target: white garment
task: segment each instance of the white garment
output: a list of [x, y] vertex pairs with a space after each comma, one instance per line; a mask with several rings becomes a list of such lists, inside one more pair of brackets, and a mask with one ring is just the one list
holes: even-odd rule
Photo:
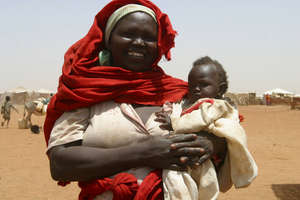
[[[213, 104], [206, 102], [202, 103], [199, 108], [187, 114], [180, 116], [182, 112], [182, 103], [173, 104], [173, 110], [171, 116], [172, 125], [175, 134], [189, 133], [198, 132], [202, 130], [206, 131], [220, 137], [226, 138], [228, 149], [228, 153], [217, 177], [217, 175], [214, 167], [210, 159], [197, 168], [190, 169], [189, 173], [183, 172], [175, 172], [168, 170], [163, 171], [165, 199], [177, 200], [181, 199], [200, 200], [204, 200], [217, 199], [219, 191], [225, 192], [234, 184], [236, 188], [246, 187], [252, 182], [257, 175], [257, 166], [252, 156], [247, 148], [247, 139], [244, 130], [240, 125], [238, 113], [228, 102], [221, 100], [213, 99], [214, 103]], [[204, 100], [206, 99], [199, 99], [194, 105]]]

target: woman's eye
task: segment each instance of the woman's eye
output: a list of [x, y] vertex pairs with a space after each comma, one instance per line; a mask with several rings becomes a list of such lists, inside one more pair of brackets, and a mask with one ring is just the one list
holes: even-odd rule
[[147, 34], [145, 35], [141, 38], [145, 41], [153, 42], [157, 41], [157, 40], [156, 36], [154, 36], [150, 34], [149, 35]]
[[154, 37], [144, 37], [143, 39], [146, 41], [152, 42], [156, 41], [156, 38]]
[[127, 32], [125, 32], [120, 34], [122, 35], [120, 36], [128, 38], [133, 38], [134, 37], [133, 33]]

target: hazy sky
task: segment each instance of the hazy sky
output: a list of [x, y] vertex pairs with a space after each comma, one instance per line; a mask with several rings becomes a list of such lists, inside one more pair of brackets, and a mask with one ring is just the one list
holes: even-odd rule
[[[160, 64], [167, 73], [185, 80], [193, 61], [202, 56], [208, 55], [221, 63], [228, 72], [229, 80], [229, 92], [256, 92], [260, 94], [267, 90], [275, 88], [281, 88], [300, 94], [300, 1], [296, 0], [203, 0], [187, 0], [183, 1], [167, 0], [153, 0], [162, 10], [168, 14], [174, 27], [177, 31], [176, 46], [172, 50], [172, 59], [169, 63], [163, 60]], [[45, 88], [56, 91], [58, 80], [63, 62], [63, 56], [68, 47], [85, 35], [93, 22], [94, 17], [97, 13], [109, 0], [53, 0], [49, 1], [33, 0], [13, 0], [7, 1], [1, 0], [0, 15], [0, 63], [1, 69], [0, 92], [20, 86], [31, 89]]]

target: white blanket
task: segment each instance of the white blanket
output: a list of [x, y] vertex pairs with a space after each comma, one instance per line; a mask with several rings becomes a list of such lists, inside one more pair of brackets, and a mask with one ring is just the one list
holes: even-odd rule
[[[225, 192], [231, 188], [232, 184], [237, 188], [246, 187], [252, 182], [257, 175], [257, 166], [252, 156], [247, 148], [247, 138], [244, 129], [240, 126], [238, 113], [228, 102], [221, 100], [213, 99], [213, 104], [206, 102], [202, 103], [199, 108], [187, 114], [180, 116], [182, 112], [182, 104], [173, 104], [173, 110], [171, 116], [172, 125], [175, 134], [198, 132], [202, 130], [206, 131], [220, 137], [226, 138], [228, 150], [228, 152], [224, 162], [217, 176], [214, 166], [210, 160], [207, 161], [200, 166], [189, 170], [189, 172], [180, 172], [169, 170], [163, 170], [163, 179], [165, 200], [204, 200], [217, 199], [219, 191]], [[193, 105], [195, 105], [204, 99], [201, 99]]]

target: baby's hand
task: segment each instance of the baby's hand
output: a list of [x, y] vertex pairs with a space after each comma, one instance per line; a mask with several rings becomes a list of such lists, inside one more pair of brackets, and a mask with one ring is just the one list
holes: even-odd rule
[[156, 117], [154, 120], [155, 121], [159, 122], [162, 124], [159, 127], [164, 130], [172, 131], [173, 129], [172, 130], [171, 120], [168, 114], [169, 113], [167, 113], [163, 111], [160, 111], [155, 113]]

